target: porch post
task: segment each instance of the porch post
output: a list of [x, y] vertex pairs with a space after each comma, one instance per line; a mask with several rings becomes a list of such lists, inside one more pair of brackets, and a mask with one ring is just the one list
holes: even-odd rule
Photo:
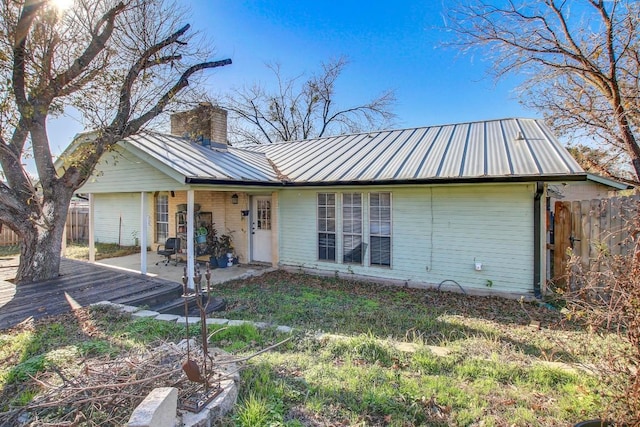
[[89, 193], [89, 237], [88, 235], [89, 243], [89, 262], [95, 263], [95, 232], [94, 228], [95, 214], [95, 206], [94, 197], [93, 193]]
[[146, 275], [147, 273], [147, 231], [148, 221], [147, 212], [146, 193], [141, 191], [141, 210], [140, 233], [140, 237], [139, 241], [141, 258], [140, 256], [140, 270], [141, 274]]
[[[63, 229], [63, 235], [61, 243], [61, 255], [63, 258], [66, 254], [67, 242], [67, 222], [65, 222], [65, 225]], [[67, 212], [67, 219], [69, 214]]]
[[279, 264], [279, 237], [280, 233], [279, 218], [279, 193], [275, 191], [271, 193], [271, 228], [272, 226], [271, 235], [271, 245], [272, 263], [272, 267], [278, 268]]
[[187, 241], [187, 267], [188, 287], [191, 289], [195, 289], [194, 280], [194, 213], [194, 190], [187, 190], [187, 233], [186, 237]]

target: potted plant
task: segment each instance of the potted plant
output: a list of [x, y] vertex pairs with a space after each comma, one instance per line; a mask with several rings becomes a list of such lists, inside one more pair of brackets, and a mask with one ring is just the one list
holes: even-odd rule
[[228, 267], [228, 254], [231, 253], [233, 258], [233, 247], [231, 233], [227, 234], [218, 235], [215, 229], [212, 228], [212, 230], [209, 235], [208, 243], [209, 243], [211, 257], [210, 262], [212, 266], [216, 266], [220, 268]]
[[216, 228], [214, 226], [213, 222], [210, 227], [209, 233], [207, 236], [207, 249], [210, 256], [210, 266], [213, 268], [218, 268], [218, 262], [217, 260], [219, 252], [219, 240]]
[[233, 248], [231, 235], [232, 231], [228, 234], [224, 234], [219, 236], [217, 240], [216, 255], [218, 267], [223, 268], [228, 266], [229, 253], [233, 258]]

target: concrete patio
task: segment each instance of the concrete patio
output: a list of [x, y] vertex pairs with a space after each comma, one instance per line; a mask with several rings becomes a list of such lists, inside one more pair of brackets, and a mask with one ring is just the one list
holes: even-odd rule
[[[186, 262], [178, 262], [177, 266], [173, 261], [166, 265], [163, 263], [165, 258], [150, 250], [147, 254], [147, 275], [182, 284], [182, 278], [185, 272]], [[258, 275], [272, 270], [271, 266], [255, 264], [247, 265], [238, 264], [231, 267], [211, 269], [212, 275], [211, 284], [217, 284], [249, 276]], [[130, 272], [140, 273], [141, 258], [139, 253], [126, 256], [122, 257], [104, 259], [96, 262], [96, 264], [123, 269]], [[205, 263], [200, 263], [200, 270], [203, 274], [205, 270]]]

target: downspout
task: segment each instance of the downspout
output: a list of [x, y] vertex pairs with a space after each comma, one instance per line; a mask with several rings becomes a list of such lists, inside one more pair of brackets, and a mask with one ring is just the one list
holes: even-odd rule
[[541, 249], [542, 245], [541, 238], [541, 232], [542, 196], [544, 193], [544, 182], [536, 182], [536, 190], [534, 200], [534, 249], [533, 264], [534, 262], [533, 271], [533, 290], [536, 298], [542, 298], [541, 289]]

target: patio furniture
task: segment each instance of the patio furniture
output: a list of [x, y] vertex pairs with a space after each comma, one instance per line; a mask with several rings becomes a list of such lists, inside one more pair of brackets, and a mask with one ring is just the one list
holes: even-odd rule
[[[175, 266], [178, 262], [177, 254], [180, 249], [181, 243], [181, 238], [168, 238], [164, 245], [158, 245], [157, 250], [157, 254], [166, 257], [164, 261], [165, 266], [169, 264], [173, 255], [175, 255]], [[155, 263], [157, 265], [163, 261], [159, 261]]]

